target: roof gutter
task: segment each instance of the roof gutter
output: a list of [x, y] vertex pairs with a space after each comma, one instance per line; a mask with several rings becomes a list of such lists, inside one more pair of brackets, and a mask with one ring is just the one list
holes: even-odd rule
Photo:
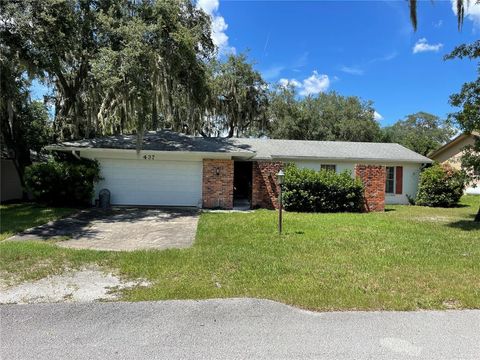
[[[214, 155], [217, 156], [221, 156], [223, 155], [228, 158], [233, 157], [238, 157], [242, 158], [249, 159], [255, 156], [254, 152], [245, 151], [237, 152], [224, 152], [220, 151], [216, 152], [187, 151], [161, 151], [157, 150], [141, 149], [140, 152], [145, 153], [152, 153], [161, 155], [182, 154], [193, 154], [202, 156], [206, 157]], [[134, 149], [123, 149], [101, 148], [72, 147], [54, 145], [45, 146], [45, 150], [54, 151], [71, 152], [75, 157], [79, 156], [74, 152], [103, 152], [108, 153], [106, 152], [126, 153], [124, 154], [135, 152], [138, 150]]]
[[369, 159], [362, 158], [340, 157], [332, 157], [310, 156], [301, 156], [271, 155], [271, 159], [280, 159], [303, 160], [335, 160], [342, 161], [369, 162], [373, 162], [390, 163], [394, 162], [413, 163], [423, 164], [424, 163], [431, 163], [434, 162], [430, 159], [425, 157], [425, 158], [421, 160], [403, 159], [396, 159], [374, 158], [367, 158]]

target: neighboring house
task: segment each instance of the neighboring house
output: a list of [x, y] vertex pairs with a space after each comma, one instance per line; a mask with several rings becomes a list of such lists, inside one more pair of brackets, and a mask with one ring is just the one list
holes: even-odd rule
[[423, 165], [432, 161], [400, 145], [389, 143], [374, 143], [282, 140], [235, 138], [229, 139], [193, 137], [164, 130], [157, 132], [149, 132], [144, 135], [141, 150], [137, 151], [135, 135], [114, 136], [69, 142], [48, 146], [48, 150], [74, 152], [76, 156], [99, 160], [103, 179], [96, 185], [96, 195], [103, 187], [110, 190], [112, 204], [127, 205], [195, 206], [206, 208], [232, 208], [247, 201], [250, 207], [276, 208], [277, 204], [278, 189], [276, 175], [283, 164], [292, 162], [300, 166], [318, 170], [325, 169], [338, 171], [350, 170], [353, 176], [359, 176], [365, 184], [366, 206], [369, 210], [383, 210], [385, 204], [408, 204], [407, 196], [416, 196], [419, 173]]
[[[461, 169], [461, 158], [463, 154], [463, 150], [466, 146], [474, 144], [475, 140], [480, 137], [480, 133], [474, 132], [470, 134], [461, 134], [449, 142], [433, 152], [428, 156], [433, 160], [442, 164], [447, 163], [453, 167], [457, 169]], [[468, 194], [480, 194], [480, 182], [477, 181], [477, 185], [476, 186], [472, 183], [466, 188], [465, 192]]]
[[23, 192], [21, 182], [13, 160], [10, 158], [2, 156], [1, 160], [0, 171], [0, 186], [1, 188], [0, 201], [3, 202], [22, 199]]

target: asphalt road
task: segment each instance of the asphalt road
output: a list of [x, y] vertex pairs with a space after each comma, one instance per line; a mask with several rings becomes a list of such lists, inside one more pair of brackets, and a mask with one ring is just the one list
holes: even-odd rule
[[0, 322], [1, 359], [184, 359], [433, 359], [480, 359], [480, 311], [412, 312], [341, 312], [319, 313], [308, 312], [270, 301], [247, 299], [225, 300], [145, 302], [141, 303], [107, 303], [6, 305], [0, 306]]

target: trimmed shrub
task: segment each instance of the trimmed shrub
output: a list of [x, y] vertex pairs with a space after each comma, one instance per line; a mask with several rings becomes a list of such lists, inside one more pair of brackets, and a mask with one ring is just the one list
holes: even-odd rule
[[420, 180], [419, 187], [416, 199], [416, 205], [435, 207], [448, 207], [455, 206], [459, 201], [463, 193], [467, 179], [465, 174], [463, 171], [457, 170], [448, 165], [433, 164], [434, 165], [424, 170], [420, 175]]
[[352, 178], [351, 173], [347, 171], [338, 174], [333, 171], [323, 170], [317, 171], [310, 169], [300, 169], [293, 165], [288, 165], [285, 170], [285, 176], [283, 188], [284, 192], [283, 202], [286, 210], [301, 212], [361, 212], [363, 204], [363, 183], [358, 179]]
[[98, 162], [93, 160], [82, 159], [73, 161], [59, 161], [53, 160], [43, 163], [36, 163], [28, 167], [25, 172], [25, 186], [27, 191], [31, 193], [34, 200], [38, 202], [54, 205], [90, 205], [94, 192], [94, 183], [100, 179], [100, 171]]

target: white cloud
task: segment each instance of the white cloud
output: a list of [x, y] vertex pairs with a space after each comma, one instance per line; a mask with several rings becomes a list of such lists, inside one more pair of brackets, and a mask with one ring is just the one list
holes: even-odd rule
[[295, 79], [289, 79], [283, 78], [278, 81], [278, 82], [281, 87], [285, 87], [285, 88], [289, 86], [297, 87], [301, 87], [302, 84], [298, 81]]
[[438, 28], [442, 27], [443, 23], [443, 20], [439, 19], [441, 20], [437, 20], [439, 21], [433, 23], [433, 26], [437, 28]]
[[374, 111], [374, 120], [379, 121], [383, 120], [384, 118], [381, 114], [376, 111]]
[[[477, 0], [472, 0], [464, 2], [465, 6], [465, 11], [464, 13], [465, 17], [473, 22], [475, 28], [480, 29], [480, 3], [477, 2]], [[457, 1], [455, 0], [451, 0], [452, 8], [453, 11], [456, 16], [457, 14]]]
[[364, 70], [358, 67], [354, 66], [344, 66], [339, 69], [343, 72], [353, 75], [362, 75], [364, 74]]
[[211, 26], [212, 28], [212, 40], [216, 47], [217, 46], [219, 50], [219, 54], [226, 54], [235, 53], [236, 49], [229, 45], [229, 38], [226, 32], [228, 25], [218, 11], [219, 5], [219, 0], [197, 0], [197, 7], [202, 9], [209, 15], [211, 16], [212, 22]]
[[202, 9], [207, 13], [211, 15], [218, 10], [219, 4], [219, 0], [198, 0], [197, 3], [197, 7], [198, 7]]
[[440, 43], [436, 44], [429, 44], [426, 38], [420, 38], [415, 44], [412, 50], [414, 54], [418, 53], [427, 52], [438, 52], [443, 46], [444, 45]]
[[278, 81], [279, 85], [285, 87], [289, 85], [300, 89], [299, 94], [303, 96], [314, 95], [325, 91], [329, 88], [330, 84], [330, 79], [328, 75], [322, 74], [318, 74], [318, 71], [313, 71], [312, 75], [305, 79], [301, 82], [295, 79], [289, 79], [283, 78]]
[[303, 80], [302, 89], [300, 92], [301, 95], [306, 95], [317, 94], [323, 92], [327, 90], [330, 84], [330, 80], [328, 76], [324, 74], [319, 75], [317, 71], [313, 71], [311, 76]]

